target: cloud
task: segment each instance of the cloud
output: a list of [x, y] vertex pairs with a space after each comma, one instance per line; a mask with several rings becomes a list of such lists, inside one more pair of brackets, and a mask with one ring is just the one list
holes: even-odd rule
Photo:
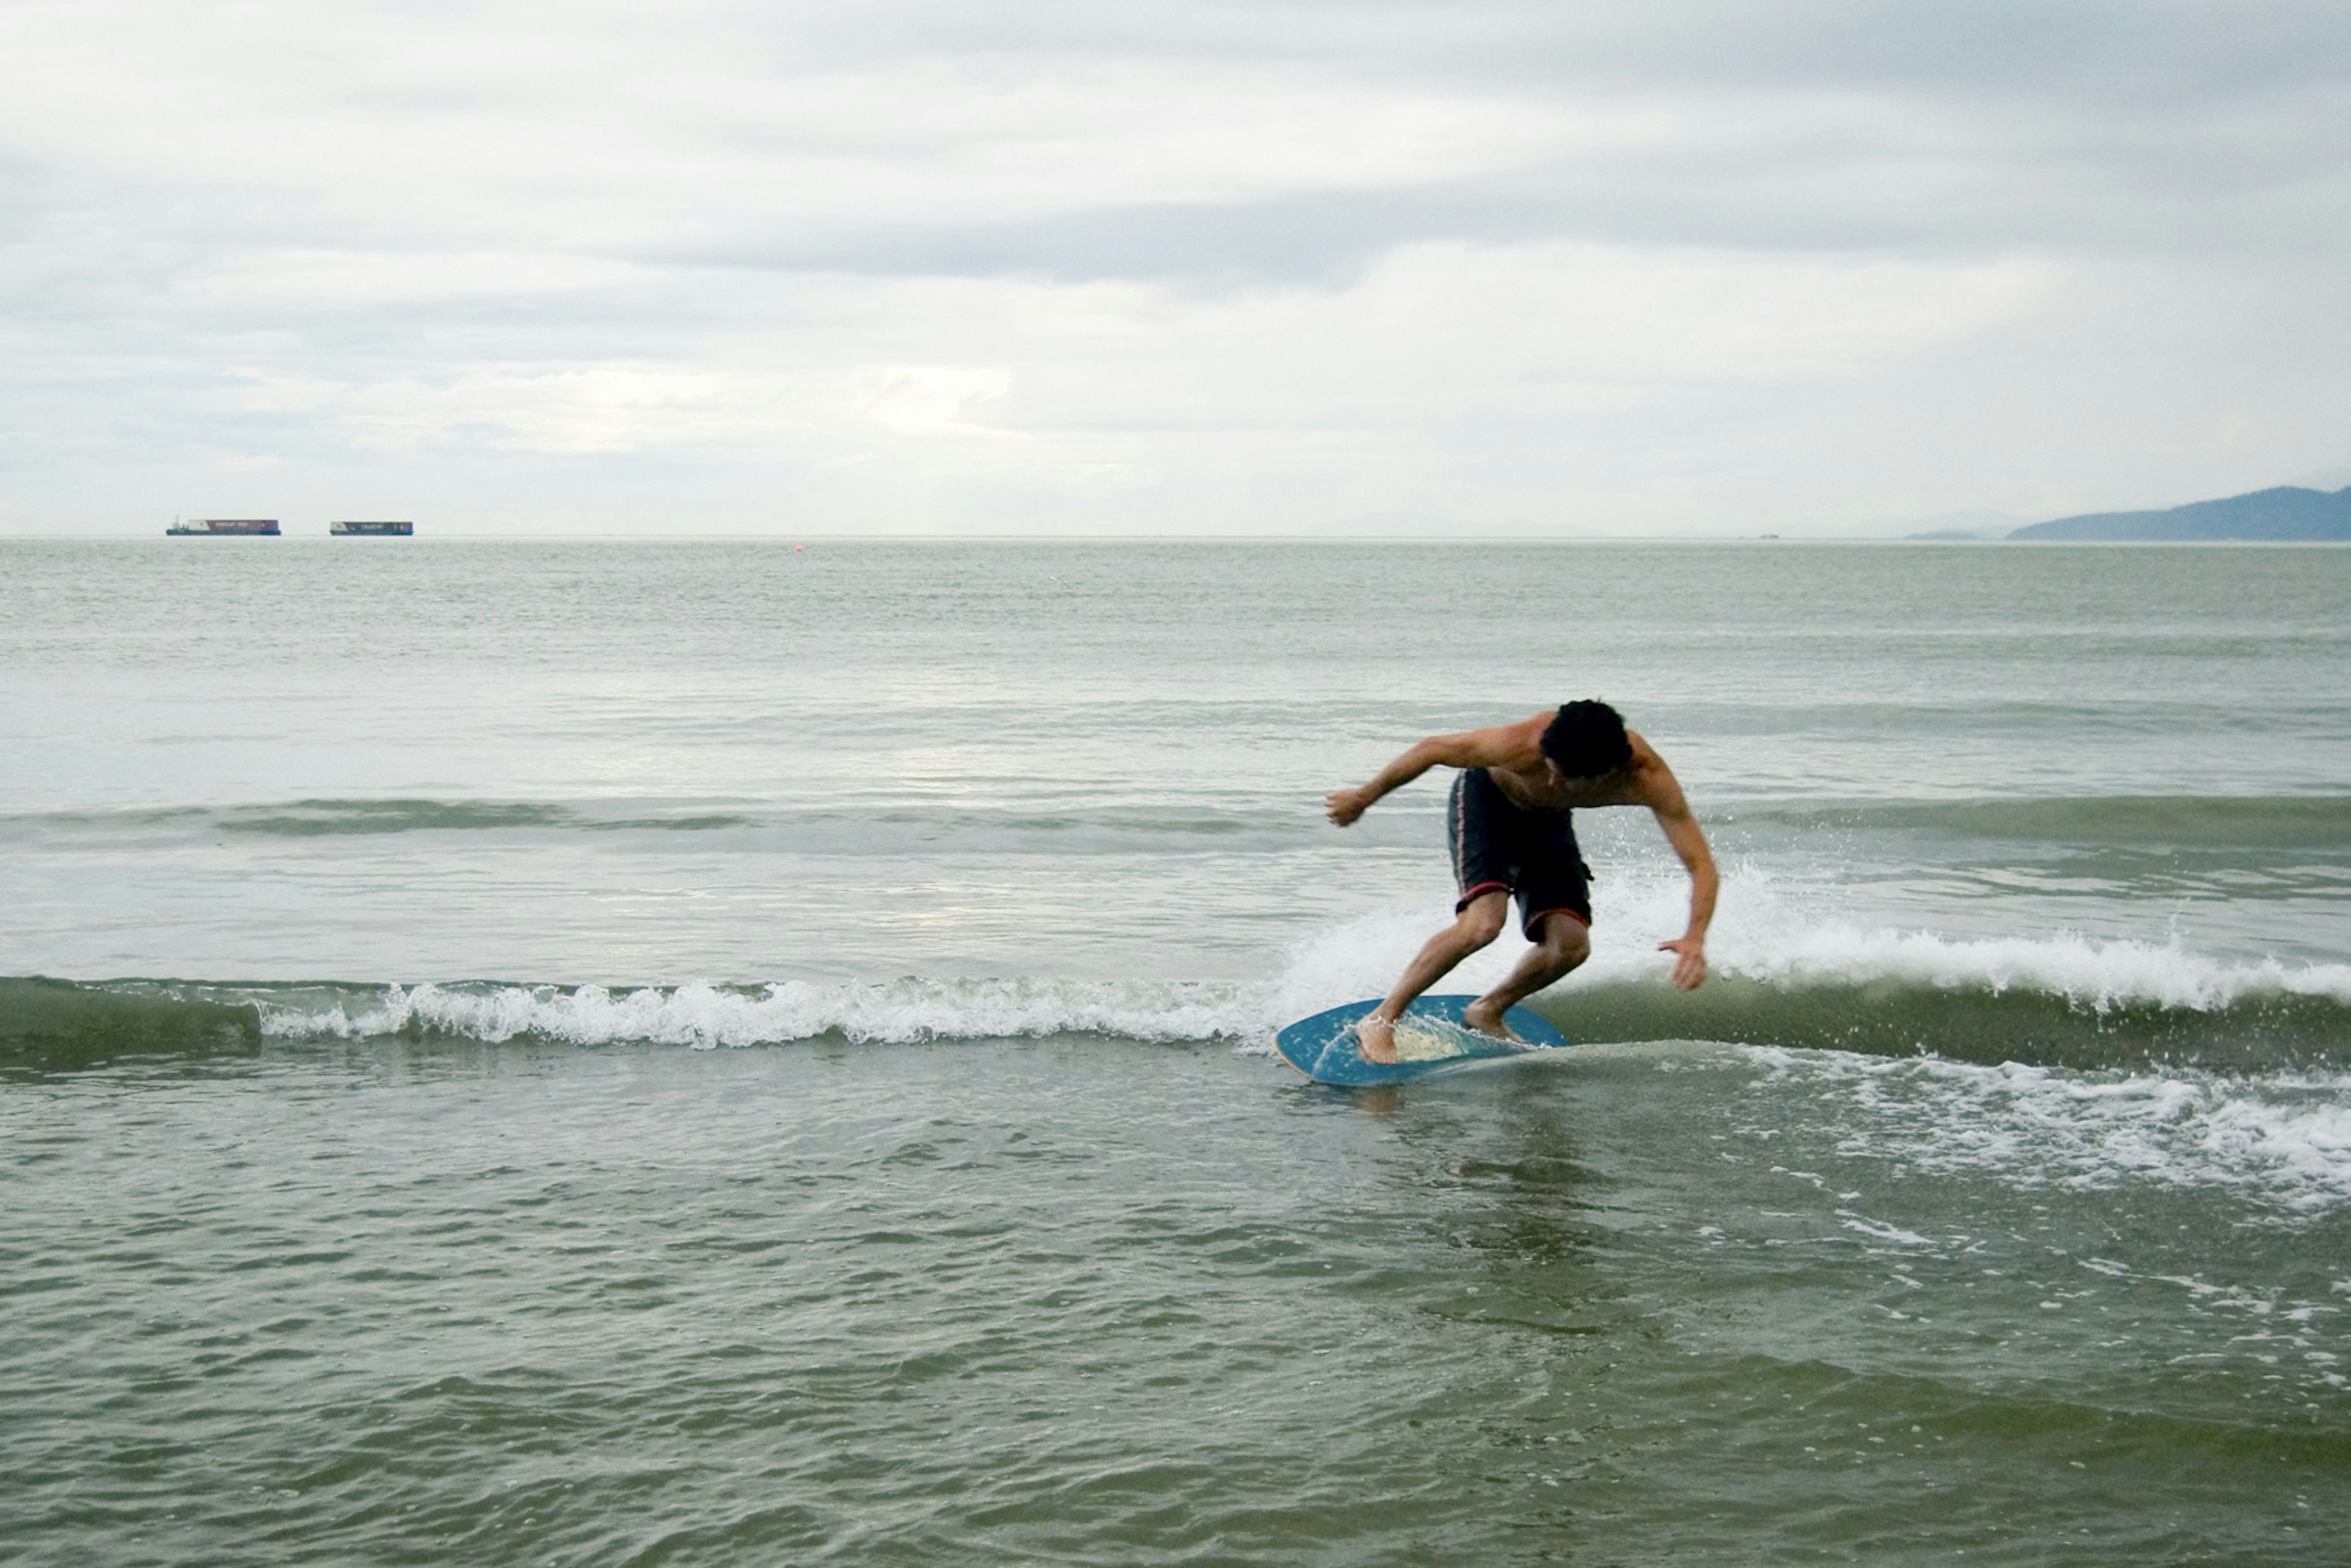
[[1470, 522], [1541, 513], [1620, 528], [1782, 525], [1802, 516], [2091, 508], [2225, 491], [2341, 460], [2343, 283], [2351, 264], [2351, 18], [2331, 5], [1729, 4], [1355, 0], [1167, 7], [974, 4], [189, 5], [21, 3], [0, 68], [0, 449], [15, 527], [93, 524], [131, 488], [189, 486], [235, 463], [319, 484], [423, 460], [566, 507], [632, 474], [723, 497], [812, 486], [844, 528], [904, 516], [904, 476], [927, 484], [921, 517], [1009, 525], [1072, 506], [1096, 527], [1305, 527], [1352, 512], [1415, 509]]
[[[466, 365], [434, 382], [414, 377], [348, 382], [246, 369], [234, 404], [245, 411], [329, 415], [361, 446], [385, 451], [465, 443], [549, 453], [805, 449], [864, 440], [952, 441], [1028, 434], [1277, 426], [1307, 416], [1326, 426], [1407, 428], [1426, 419], [1453, 423], [1509, 408], [1567, 413], [1581, 402], [1683, 382], [1761, 382], [1860, 375], [1876, 361], [1962, 340], [2039, 306], [2060, 280], [2050, 267], [2026, 262], [1958, 265], [1634, 250], [1572, 245], [1481, 247], [1446, 243], [1396, 250], [1349, 287], [1198, 295], [1163, 284], [831, 278], [802, 293], [797, 311], [831, 329], [780, 330], [714, 347], [699, 360], [538, 367], [512, 361]], [[926, 365], [859, 362], [893, 320], [921, 321], [933, 345], [961, 352], [957, 362]], [[423, 277], [369, 278], [376, 298], [422, 298], [443, 269], [427, 267]], [[305, 261], [270, 279], [340, 277]]]
[[702, 453], [770, 452], [784, 444], [805, 448], [859, 436], [966, 440], [1004, 435], [975, 416], [1005, 397], [1010, 376], [1001, 368], [958, 366], [875, 366], [828, 376], [751, 371], [704, 366], [617, 362], [549, 369], [525, 364], [469, 365], [440, 384], [408, 379], [348, 382], [249, 372], [234, 403], [250, 413], [325, 414], [366, 450], [403, 453], [458, 444], [558, 455], [619, 454], [666, 448]]
[[[1336, 216], [1361, 260], [1386, 244], [1437, 238], [1635, 238], [1678, 244], [1930, 243], [1993, 251], [2024, 242], [2248, 244], [2314, 227], [2339, 237], [2351, 26], [2327, 7], [1965, 6], [1380, 5], [1174, 8], [1141, 23], [1064, 7], [188, 7], [99, 1], [20, 8], [19, 60], [0, 104], [0, 133], [20, 158], [121, 188], [217, 193], [223, 222], [265, 225], [308, 249], [358, 237], [383, 247], [772, 257], [783, 267], [1058, 270], [1065, 248], [1088, 270], [1122, 253], [1151, 274], [1254, 272], [1274, 248], [1246, 240], [1302, 203], [1291, 232]], [[1124, 221], [1176, 253], [1154, 266], [1111, 237]]]
[[642, 268], [598, 256], [527, 252], [391, 252], [308, 248], [256, 249], [218, 256], [209, 267], [190, 269], [173, 279], [171, 287], [179, 298], [219, 308], [257, 308], [277, 314], [322, 308], [404, 307], [474, 299], [524, 298], [616, 291], [642, 279]]

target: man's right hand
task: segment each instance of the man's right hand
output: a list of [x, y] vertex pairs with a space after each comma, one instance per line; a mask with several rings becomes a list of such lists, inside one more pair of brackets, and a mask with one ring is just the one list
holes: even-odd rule
[[1360, 818], [1376, 798], [1369, 789], [1352, 787], [1334, 790], [1326, 797], [1326, 808], [1329, 820], [1337, 826], [1347, 827]]

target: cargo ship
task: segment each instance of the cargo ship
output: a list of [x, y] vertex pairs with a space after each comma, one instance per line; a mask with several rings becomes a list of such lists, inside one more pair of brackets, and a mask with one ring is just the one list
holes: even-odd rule
[[176, 521], [165, 531], [172, 536], [279, 536], [280, 528], [277, 519], [213, 519], [193, 520], [183, 523]]
[[340, 520], [330, 522], [329, 532], [336, 536], [382, 536], [403, 537], [413, 535], [413, 522], [406, 520]]

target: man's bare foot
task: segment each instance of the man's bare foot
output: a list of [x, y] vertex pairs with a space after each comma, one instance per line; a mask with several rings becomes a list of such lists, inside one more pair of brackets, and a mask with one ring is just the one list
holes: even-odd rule
[[1393, 1033], [1393, 1022], [1374, 1011], [1360, 1019], [1356, 1027], [1362, 1054], [1366, 1061], [1384, 1064], [1394, 1064], [1397, 1060]]
[[1491, 1007], [1482, 998], [1464, 1008], [1463, 1021], [1468, 1028], [1498, 1039], [1522, 1042], [1501, 1019], [1502, 1009]]

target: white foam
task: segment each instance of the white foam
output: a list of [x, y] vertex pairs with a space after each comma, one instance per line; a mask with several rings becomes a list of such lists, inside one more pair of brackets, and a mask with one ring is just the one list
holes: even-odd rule
[[292, 1037], [383, 1035], [415, 1028], [495, 1042], [527, 1035], [585, 1045], [633, 1041], [705, 1048], [788, 1042], [836, 1034], [852, 1040], [890, 1042], [1092, 1033], [1155, 1040], [1233, 1039], [1264, 1031], [1268, 1015], [1259, 988], [1197, 984], [909, 979], [880, 984], [778, 982], [754, 992], [695, 985], [613, 992], [599, 987], [389, 987], [378, 1005], [360, 1011], [264, 1011], [265, 1031]]
[[1890, 1224], [1870, 1220], [1846, 1210], [1838, 1210], [1838, 1215], [1844, 1228], [1878, 1240], [1906, 1247], [1919, 1248], [1932, 1248], [1938, 1245], [1933, 1239]]
[[2158, 945], [2131, 940], [2095, 941], [2072, 932], [2043, 937], [1959, 941], [1923, 932], [1868, 931], [1832, 922], [1805, 926], [1766, 944], [1734, 937], [1715, 947], [1716, 971], [1778, 985], [1858, 985], [1893, 980], [1999, 994], [2013, 990], [2050, 994], [2101, 1011], [2129, 1004], [2211, 1012], [2262, 997], [2314, 996], [2351, 1005], [2351, 966], [2218, 962], [2187, 951], [2176, 941]]
[[[1321, 933], [1295, 946], [1270, 992], [1274, 1011], [1284, 1022], [1348, 1002], [1384, 995], [1425, 941], [1454, 918], [1449, 904], [1431, 904], [1366, 915]], [[1513, 935], [1509, 935], [1462, 963], [1437, 988], [1445, 992], [1481, 992], [1505, 977], [1526, 945]]]
[[[1782, 896], [1768, 878], [1744, 872], [1726, 877], [1707, 945], [1710, 973], [1785, 988], [1901, 984], [1995, 994], [2043, 993], [2099, 1012], [2132, 1004], [2210, 1012], [2262, 998], [2307, 995], [2351, 1006], [2351, 965], [2224, 961], [2189, 951], [2179, 941], [2096, 940], [2072, 931], [1991, 939], [1956, 938], [1927, 931], [1867, 926], [1821, 914]], [[1295, 1017], [1386, 990], [1423, 942], [1452, 918], [1448, 904], [1430, 903], [1360, 916], [1297, 946], [1274, 988], [1281, 1017]], [[1677, 876], [1630, 875], [1597, 887], [1592, 956], [1556, 993], [1563, 1001], [1579, 987], [1615, 983], [1666, 985], [1674, 958], [1657, 945], [1682, 933], [1688, 915], [1688, 883]], [[1481, 991], [1505, 976], [1527, 946], [1513, 927], [1441, 981], [1443, 991]]]
[[1921, 1171], [1987, 1171], [2020, 1186], [2104, 1189], [2138, 1179], [2171, 1186], [2234, 1187], [2288, 1212], [2313, 1213], [2351, 1202], [2351, 1076], [2322, 1082], [2306, 1074], [2275, 1081], [2190, 1073], [2081, 1073], [2014, 1063], [1987, 1067], [1933, 1057], [1891, 1060], [1842, 1052], [1745, 1048], [1744, 1054], [1779, 1082], [1795, 1076], [1840, 1092], [1806, 1097], [1806, 1117], [1828, 1115], [1844, 1156], [1896, 1161]]
[[[1750, 873], [1727, 876], [1708, 946], [1712, 972], [1784, 988], [1903, 983], [1988, 993], [2038, 992], [2100, 1011], [2131, 1004], [2212, 1012], [2253, 998], [2306, 995], [2351, 1005], [2351, 965], [2225, 961], [2189, 951], [2179, 941], [2103, 940], [2067, 931], [1987, 939], [1949, 937], [1933, 932], [1858, 925], [1782, 896], [1768, 878]], [[1662, 977], [1667, 960], [1655, 953], [1655, 943], [1680, 933], [1687, 915], [1687, 882], [1629, 878], [1599, 904], [1593, 958], [1579, 975], [1588, 980]]]
[[[590, 1044], [626, 1040], [699, 1045], [779, 1042], [827, 1035], [884, 1041], [1095, 1032], [1151, 1040], [1223, 1040], [1266, 1051], [1281, 1023], [1385, 991], [1422, 944], [1452, 917], [1446, 901], [1367, 913], [1296, 943], [1277, 976], [1259, 983], [912, 978], [883, 983], [776, 982], [758, 990], [695, 985], [612, 992], [595, 988], [432, 986], [390, 988], [375, 1005], [316, 1012], [265, 1007], [265, 1028], [283, 1035], [361, 1035], [420, 1027], [495, 1041], [527, 1034]], [[2092, 940], [2072, 933], [1975, 941], [1819, 918], [1779, 896], [1768, 879], [1741, 872], [1728, 878], [1708, 949], [1713, 973], [1784, 988], [1897, 983], [1986, 993], [2040, 992], [2099, 1010], [2127, 1004], [2210, 1011], [2259, 997], [2313, 996], [2351, 1005], [2351, 966], [2220, 962], [2170, 944]], [[1612, 878], [1601, 893], [1592, 959], [1552, 996], [1572, 1009], [1574, 989], [1601, 983], [1664, 987], [1673, 961], [1656, 944], [1681, 932], [1687, 912], [1687, 883], [1676, 876]], [[1514, 928], [1441, 981], [1439, 990], [1481, 992], [1503, 977], [1527, 947]]]

